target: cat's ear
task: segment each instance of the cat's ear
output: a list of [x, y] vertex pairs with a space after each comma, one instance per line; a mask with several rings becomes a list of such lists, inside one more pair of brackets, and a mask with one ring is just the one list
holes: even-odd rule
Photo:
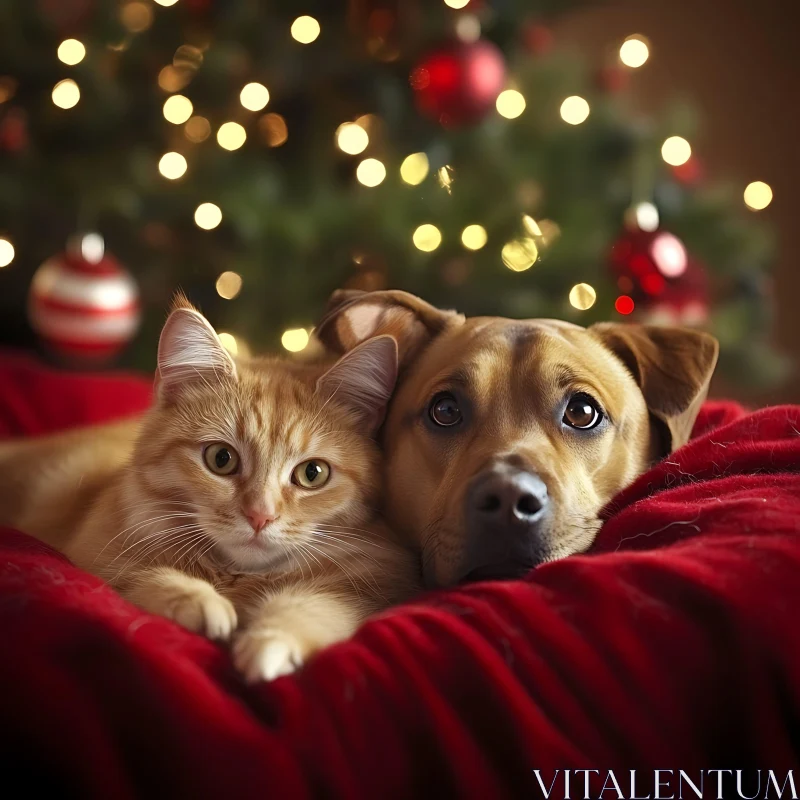
[[387, 405], [395, 386], [398, 370], [398, 347], [394, 338], [384, 335], [370, 339], [356, 347], [344, 356], [317, 381], [317, 392], [326, 399], [349, 408], [357, 414], [373, 434], [384, 420]]
[[234, 361], [205, 317], [187, 303], [176, 303], [161, 333], [158, 350], [158, 363], [156, 377], [156, 394], [159, 400], [166, 401], [174, 399], [184, 387], [200, 384], [213, 386], [223, 380], [235, 380], [237, 375]]

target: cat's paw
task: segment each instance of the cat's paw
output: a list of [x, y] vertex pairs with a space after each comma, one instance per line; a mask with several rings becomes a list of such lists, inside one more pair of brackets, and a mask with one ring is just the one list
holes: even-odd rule
[[190, 589], [178, 591], [165, 598], [164, 608], [160, 613], [193, 632], [200, 633], [213, 640], [228, 641], [237, 627], [237, 616], [233, 605], [210, 586], [206, 587], [198, 586]]
[[248, 683], [273, 680], [279, 677], [293, 673], [304, 664], [304, 650], [299, 639], [284, 629], [265, 627], [246, 630], [239, 635], [234, 644], [232, 653], [235, 666]]

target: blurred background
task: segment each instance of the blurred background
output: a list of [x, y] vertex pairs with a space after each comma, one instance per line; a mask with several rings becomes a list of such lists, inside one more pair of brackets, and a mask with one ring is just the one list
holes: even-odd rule
[[800, 400], [795, 360], [800, 354], [800, 317], [794, 307], [800, 284], [792, 253], [798, 205], [795, 193], [798, 65], [787, 0], [675, 0], [587, 2], [559, 0], [0, 0], [0, 344], [37, 350], [65, 368], [153, 367], [159, 330], [173, 291], [180, 286], [205, 313], [232, 351], [285, 351], [300, 359], [314, 349], [313, 326], [334, 288], [403, 288], [465, 313], [560, 317], [585, 325], [603, 319], [698, 326], [719, 336], [723, 352], [713, 392], [757, 403]]

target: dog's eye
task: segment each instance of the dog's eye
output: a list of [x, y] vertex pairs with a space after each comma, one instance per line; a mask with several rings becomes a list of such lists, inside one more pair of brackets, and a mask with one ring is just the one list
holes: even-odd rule
[[449, 393], [440, 393], [434, 397], [429, 408], [429, 415], [432, 421], [439, 426], [446, 427], [450, 427], [459, 424], [463, 418], [461, 410], [455, 397]]
[[587, 394], [580, 393], [571, 397], [564, 412], [563, 423], [574, 429], [585, 430], [591, 429], [597, 426], [603, 420], [603, 414], [597, 402]]

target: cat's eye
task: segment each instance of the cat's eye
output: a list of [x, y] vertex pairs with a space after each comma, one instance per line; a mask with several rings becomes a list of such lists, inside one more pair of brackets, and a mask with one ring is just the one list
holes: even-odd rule
[[228, 476], [236, 472], [239, 465], [239, 456], [235, 449], [224, 443], [215, 443], [206, 447], [203, 454], [204, 462], [211, 472], [221, 476]]
[[597, 427], [604, 418], [602, 410], [596, 400], [586, 393], [577, 393], [570, 398], [565, 409], [562, 422], [571, 428], [579, 430], [589, 430]]
[[292, 476], [293, 482], [306, 489], [317, 489], [322, 487], [329, 481], [331, 472], [330, 466], [324, 461], [317, 459], [312, 459], [303, 462], [295, 467]]
[[436, 395], [433, 399], [429, 407], [429, 415], [432, 421], [437, 425], [441, 427], [451, 427], [457, 425], [464, 419], [457, 400], [450, 392], [444, 392]]

